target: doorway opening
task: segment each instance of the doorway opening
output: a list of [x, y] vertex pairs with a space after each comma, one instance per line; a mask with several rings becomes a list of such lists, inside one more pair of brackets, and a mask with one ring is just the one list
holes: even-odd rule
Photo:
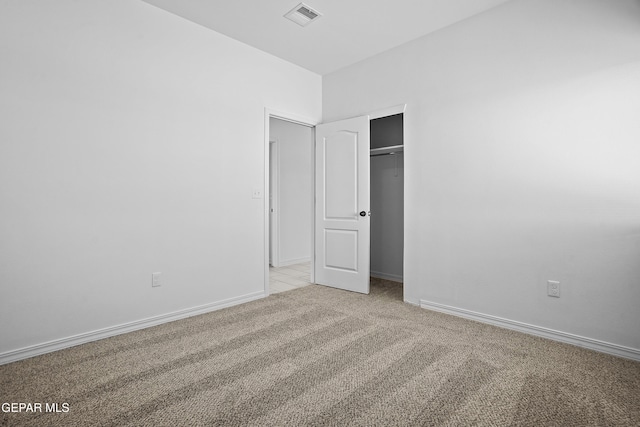
[[[332, 268], [342, 267], [339, 263], [341, 256], [345, 255], [344, 244], [333, 245], [331, 251], [317, 250], [318, 241], [326, 245], [326, 239], [318, 239], [317, 235], [318, 182], [326, 182], [324, 178], [317, 178], [318, 159], [326, 155], [326, 151], [318, 150], [319, 129], [338, 125], [342, 129], [343, 124], [351, 119], [320, 125], [309, 120], [265, 109], [265, 192], [269, 197], [264, 204], [265, 238], [265, 295], [271, 294], [270, 276], [278, 277], [281, 273], [273, 268], [286, 268], [294, 280], [281, 277], [277, 280], [294, 287], [314, 283], [324, 284], [344, 289], [339, 283], [320, 281], [318, 254], [331, 254]], [[366, 268], [357, 270], [364, 273], [368, 292], [370, 281], [376, 281], [376, 286], [382, 292], [393, 294], [394, 299], [404, 300], [404, 125], [404, 115], [406, 103], [375, 112], [363, 117], [359, 133], [366, 136], [367, 146], [371, 152], [359, 151], [366, 156], [361, 160], [367, 173], [359, 179], [366, 182], [366, 203], [359, 203], [365, 209], [371, 209], [370, 214], [365, 211], [357, 212], [358, 217], [376, 218], [372, 224], [372, 233], [367, 225]], [[307, 130], [310, 150], [308, 157], [310, 186], [305, 184], [310, 193], [307, 199], [310, 204], [308, 211], [298, 210], [299, 217], [307, 217], [309, 224], [306, 234], [310, 239], [308, 256], [311, 262], [305, 260], [305, 256], [291, 257], [282, 251], [282, 235], [279, 230], [285, 221], [281, 198], [284, 174], [282, 169], [283, 149], [284, 145], [280, 136], [270, 130], [279, 126], [284, 122]], [[344, 188], [344, 182], [339, 179], [333, 188]], [[341, 237], [347, 234], [331, 229], [332, 233]], [[369, 203], [369, 181], [372, 181], [371, 195], [372, 199]], [[370, 133], [374, 144], [370, 146]], [[342, 169], [331, 166], [332, 171]], [[339, 160], [336, 167], [345, 162]], [[350, 131], [340, 130], [344, 135]], [[300, 229], [298, 235], [306, 233]]]
[[269, 225], [269, 293], [276, 293], [290, 290], [311, 284], [312, 231], [313, 185], [313, 146], [314, 130], [311, 126], [271, 116], [269, 116], [269, 195], [268, 199]]

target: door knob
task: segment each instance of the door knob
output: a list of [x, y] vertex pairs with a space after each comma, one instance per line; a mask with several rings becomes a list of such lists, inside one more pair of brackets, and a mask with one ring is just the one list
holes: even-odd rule
[[359, 214], [360, 216], [365, 217], [367, 215], [365, 211], [361, 211]]

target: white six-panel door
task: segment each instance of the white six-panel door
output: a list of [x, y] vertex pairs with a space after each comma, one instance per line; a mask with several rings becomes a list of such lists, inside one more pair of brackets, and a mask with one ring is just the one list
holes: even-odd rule
[[316, 168], [315, 191], [316, 195], [315, 218], [315, 283], [362, 293], [369, 293], [370, 220], [369, 157], [370, 144], [369, 137], [370, 127], [369, 115], [356, 118], [318, 125], [316, 129]]

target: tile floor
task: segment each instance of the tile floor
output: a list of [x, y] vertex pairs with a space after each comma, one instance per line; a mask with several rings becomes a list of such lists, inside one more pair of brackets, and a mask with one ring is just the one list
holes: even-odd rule
[[310, 281], [310, 262], [297, 264], [276, 268], [270, 267], [269, 271], [270, 287], [270, 293], [277, 293], [291, 290], [311, 284]]

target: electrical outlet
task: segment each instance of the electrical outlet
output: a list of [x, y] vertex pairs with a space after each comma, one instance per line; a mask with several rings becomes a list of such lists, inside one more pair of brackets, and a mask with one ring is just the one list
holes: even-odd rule
[[252, 192], [252, 198], [255, 199], [261, 199], [262, 197], [262, 190], [257, 188], [254, 188]]
[[152, 287], [157, 287], [161, 286], [161, 281], [160, 283], [161, 276], [161, 272], [154, 272], [156, 273], [152, 273]]
[[548, 296], [553, 297], [559, 298], [560, 296], [560, 281], [548, 280], [547, 283], [547, 292]]

